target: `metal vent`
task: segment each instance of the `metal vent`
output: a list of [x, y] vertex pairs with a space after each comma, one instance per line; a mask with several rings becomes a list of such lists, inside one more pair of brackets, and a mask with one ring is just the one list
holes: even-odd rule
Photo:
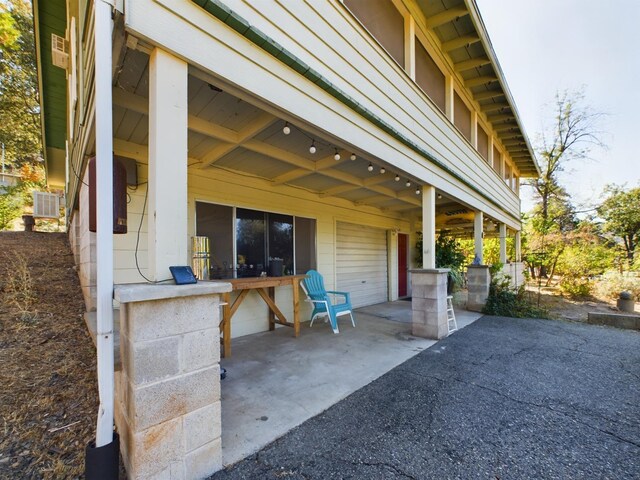
[[57, 219], [60, 215], [60, 197], [54, 193], [33, 191], [33, 216], [39, 218], [52, 218]]
[[62, 68], [66, 70], [68, 68], [69, 58], [67, 44], [66, 40], [62, 37], [52, 33], [51, 37], [52, 59], [52, 63], [56, 66]]

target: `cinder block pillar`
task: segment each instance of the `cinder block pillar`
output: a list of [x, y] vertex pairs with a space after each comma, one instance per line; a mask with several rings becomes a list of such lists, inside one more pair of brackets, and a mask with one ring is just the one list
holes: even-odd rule
[[447, 275], [450, 269], [418, 269], [411, 270], [412, 300], [412, 334], [416, 336], [433, 339], [440, 339], [448, 336], [448, 328], [446, 300], [447, 294]]
[[124, 285], [116, 287], [115, 297], [121, 304], [121, 323], [120, 346], [122, 369], [116, 377], [115, 396], [115, 421], [121, 440], [121, 451], [129, 479], [161, 478], [174, 479], [198, 479], [207, 477], [222, 468], [221, 435], [219, 312], [220, 295], [231, 290], [230, 283], [204, 283], [193, 285]]
[[469, 265], [467, 272], [468, 296], [467, 305], [467, 309], [473, 311], [481, 312], [486, 303], [489, 293], [490, 277], [489, 266], [485, 265]]

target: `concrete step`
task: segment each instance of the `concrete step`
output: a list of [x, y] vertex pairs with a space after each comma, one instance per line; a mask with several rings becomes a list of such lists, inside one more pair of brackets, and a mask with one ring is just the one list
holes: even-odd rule
[[[120, 318], [119, 309], [113, 309], [114, 325], [114, 367], [115, 371], [121, 370], [120, 343]], [[94, 310], [89, 312], [85, 312], [84, 317], [85, 322], [93, 342], [96, 346], [97, 322], [97, 314]]]

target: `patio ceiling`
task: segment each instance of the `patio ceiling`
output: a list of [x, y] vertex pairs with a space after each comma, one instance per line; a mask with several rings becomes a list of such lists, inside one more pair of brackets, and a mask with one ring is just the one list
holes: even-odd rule
[[463, 0], [416, 0], [424, 16], [423, 21], [425, 27], [433, 31], [440, 41], [444, 52], [450, 57], [455, 69], [477, 102], [523, 176], [530, 177], [539, 175], [538, 166], [527, 136], [520, 122], [516, 107], [476, 6], [474, 2]]
[[[275, 189], [285, 185], [306, 190], [319, 196], [341, 198], [359, 206], [364, 205], [408, 215], [419, 214], [422, 204], [421, 196], [416, 194], [416, 181], [377, 159], [367, 159], [356, 152], [356, 160], [351, 160], [352, 151], [311, 133], [302, 126], [290, 124], [290, 134], [283, 134], [285, 121], [223, 90], [208, 77], [194, 70], [190, 70], [188, 89], [189, 102], [188, 135], [189, 163], [191, 168], [210, 169], [222, 169], [243, 175], [249, 175], [270, 181]], [[148, 144], [148, 55], [138, 50], [125, 49], [114, 82], [114, 147], [122, 155], [132, 151], [145, 152]], [[313, 141], [317, 150], [313, 155], [309, 150]], [[367, 171], [370, 160], [375, 166], [374, 171]], [[335, 161], [336, 150], [340, 155], [340, 160]], [[379, 173], [384, 165], [387, 173]], [[401, 181], [395, 181], [396, 175], [400, 175]], [[408, 179], [412, 186], [405, 186]]]

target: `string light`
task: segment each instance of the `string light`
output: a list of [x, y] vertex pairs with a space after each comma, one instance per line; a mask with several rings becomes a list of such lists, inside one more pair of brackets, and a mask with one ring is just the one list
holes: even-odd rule
[[350, 156], [350, 160], [353, 161], [357, 160], [355, 159], [357, 158], [355, 153], [352, 153]]
[[438, 194], [437, 197], [438, 199], [442, 199], [442, 195], [440, 194]]
[[417, 194], [415, 195], [420, 195], [421, 192], [419, 187], [417, 187], [415, 193]]
[[312, 143], [310, 147], [309, 146], [309, 151], [311, 154], [315, 154], [317, 150], [316, 146], [315, 145], [315, 140], [312, 140]]
[[282, 130], [285, 135], [289, 135], [291, 131], [290, 126], [289, 128], [288, 122], [285, 122], [285, 125]]
[[400, 181], [400, 177], [401, 176], [397, 175], [396, 174], [395, 179], [396, 182]]
[[380, 174], [382, 174], [386, 173], [386, 171], [385, 167], [381, 167], [380, 170]]
[[367, 168], [367, 169], [369, 172], [373, 171], [374, 168], [372, 164], [370, 162]]
[[341, 158], [341, 157], [337, 149], [338, 148], [335, 148], [335, 152], [334, 159], [335, 161], [339, 161]]
[[410, 180], [407, 180], [405, 185], [407, 186], [405, 187], [410, 187], [411, 185], [411, 184]]

